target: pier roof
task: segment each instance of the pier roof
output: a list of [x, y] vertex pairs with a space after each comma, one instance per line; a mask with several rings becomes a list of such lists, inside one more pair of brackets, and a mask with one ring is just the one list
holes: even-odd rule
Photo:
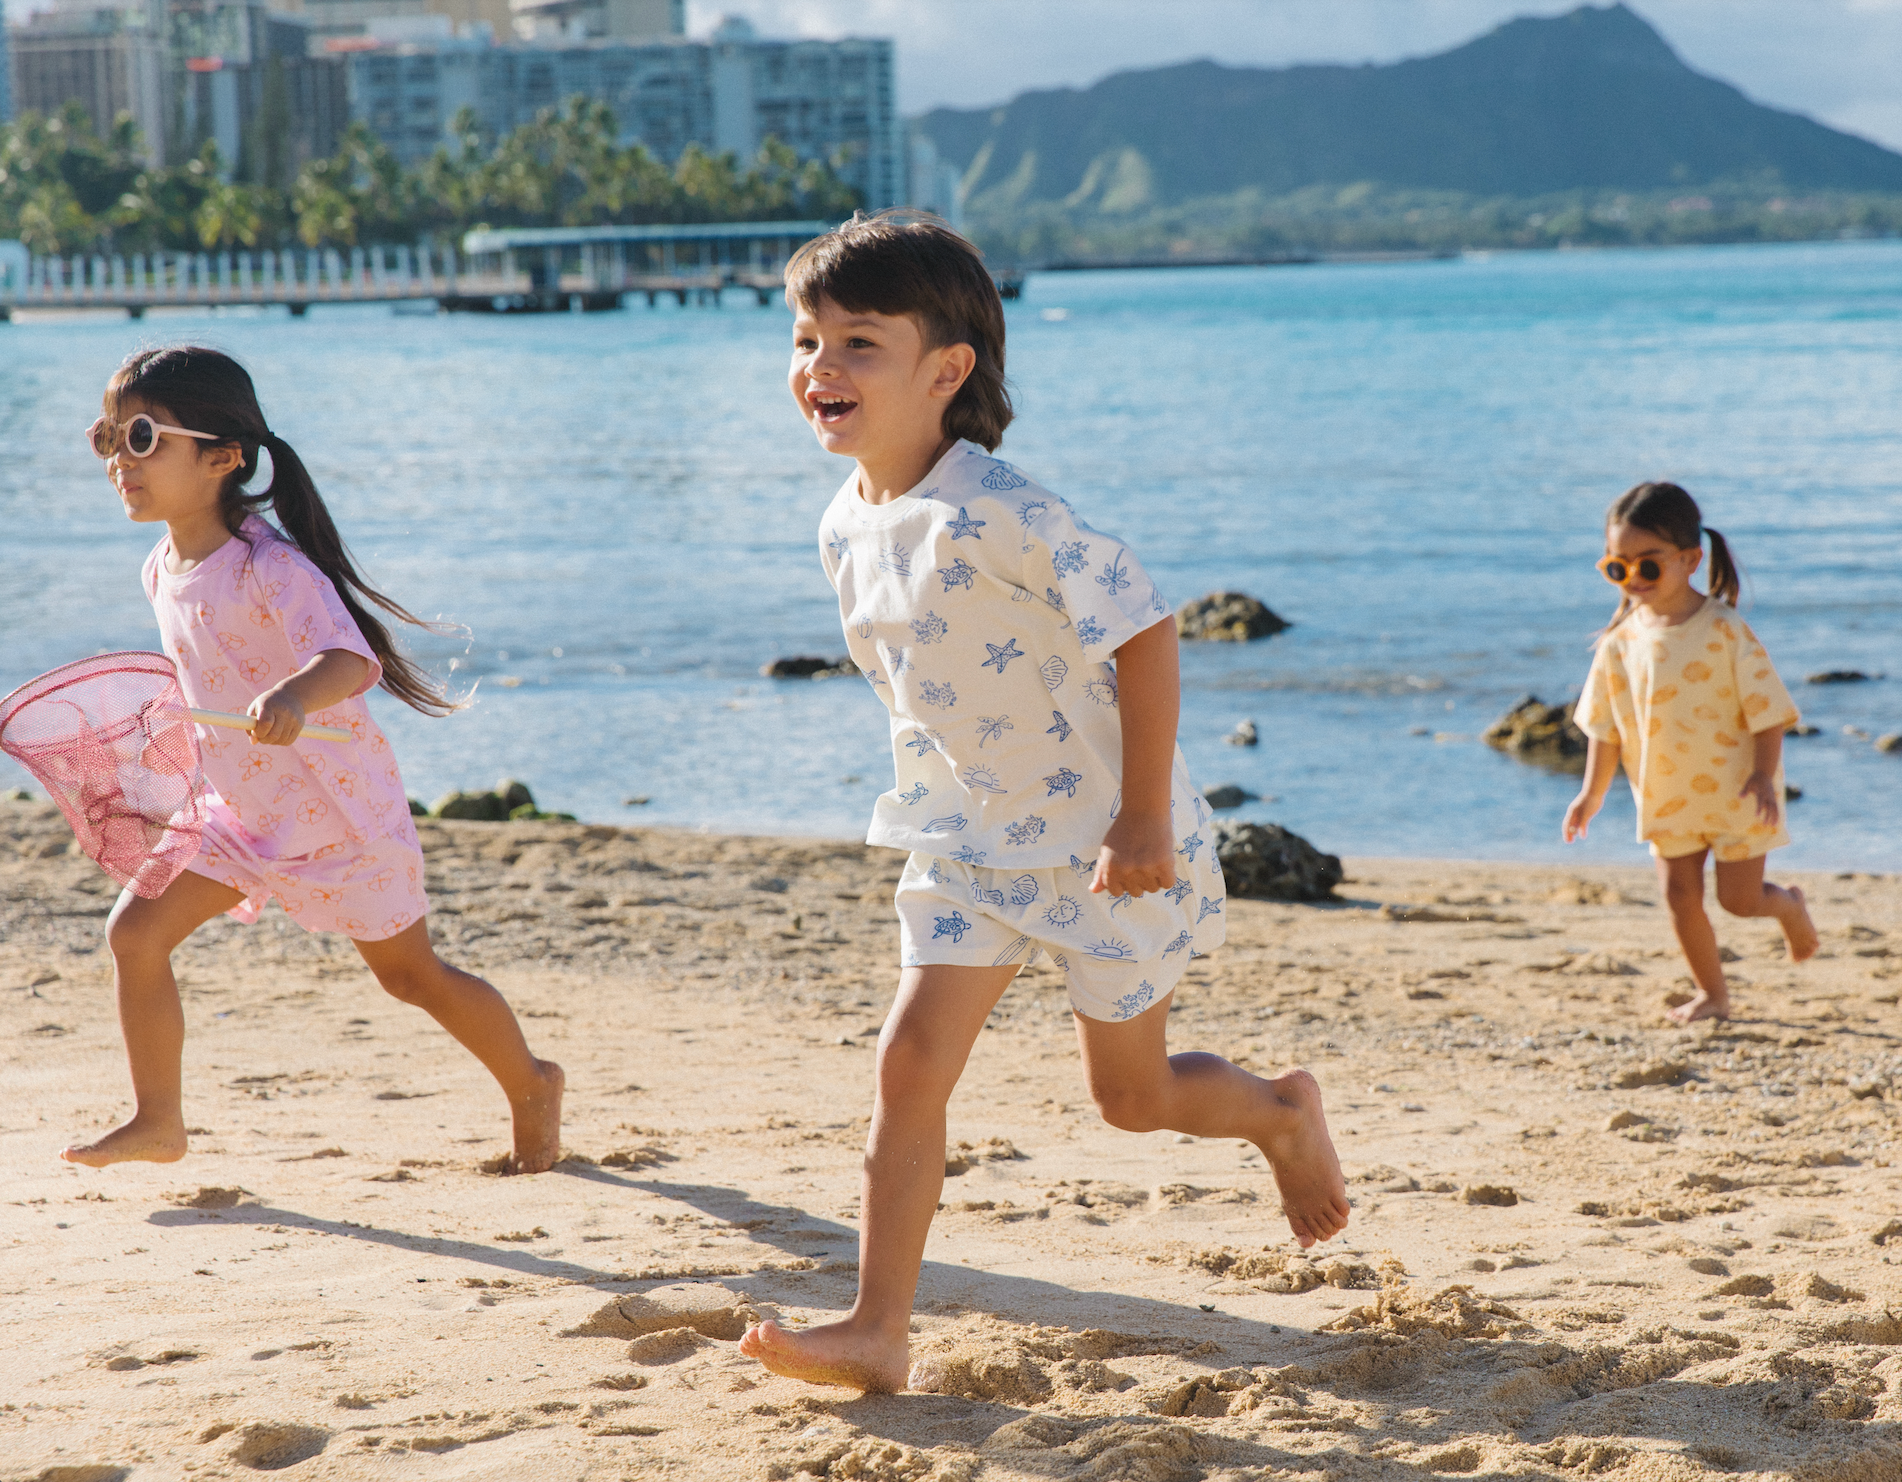
[[837, 222], [811, 219], [807, 221], [765, 221], [640, 225], [619, 225], [573, 228], [475, 229], [464, 235], [462, 250], [472, 256], [540, 247], [551, 248], [608, 243], [703, 242], [713, 240], [736, 240], [809, 239], [833, 230]]

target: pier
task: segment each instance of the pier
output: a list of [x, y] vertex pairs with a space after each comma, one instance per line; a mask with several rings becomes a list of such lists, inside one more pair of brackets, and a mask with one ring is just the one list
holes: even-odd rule
[[216, 306], [281, 306], [300, 317], [314, 304], [432, 302], [448, 311], [498, 313], [600, 311], [621, 307], [630, 296], [644, 296], [650, 307], [666, 296], [680, 305], [718, 303], [726, 291], [751, 292], [763, 306], [782, 290], [784, 263], [801, 244], [835, 225], [824, 221], [764, 222], [470, 232], [460, 246], [441, 245], [63, 256], [31, 256], [18, 242], [0, 242], [0, 322], [19, 310], [115, 309], [140, 319], [149, 309]]

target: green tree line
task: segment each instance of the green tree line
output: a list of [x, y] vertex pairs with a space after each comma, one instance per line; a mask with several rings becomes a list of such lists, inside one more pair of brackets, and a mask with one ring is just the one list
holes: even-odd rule
[[1773, 242], [1902, 235], [1902, 195], [1832, 191], [1791, 191], [1749, 184], [1684, 188], [1667, 192], [1570, 191], [1535, 197], [1486, 197], [1361, 183], [1347, 186], [1316, 185], [1275, 197], [1251, 189], [1179, 203], [1113, 211], [1041, 201], [1013, 203], [981, 199], [966, 207], [967, 229], [994, 262], [1030, 266], [1127, 261], [1184, 261], [1333, 254]]
[[770, 138], [750, 162], [689, 145], [671, 167], [638, 144], [620, 146], [615, 116], [604, 104], [580, 96], [497, 139], [486, 139], [471, 109], [455, 118], [453, 143], [409, 170], [361, 123], [351, 124], [334, 155], [309, 162], [284, 186], [233, 180], [213, 141], [176, 167], [146, 164], [139, 129], [126, 114], [101, 133], [76, 103], [50, 118], [30, 113], [0, 128], [0, 239], [16, 238], [37, 254], [342, 246], [454, 236], [477, 226], [551, 226], [843, 218], [859, 205], [857, 193], [836, 174], [837, 161], [803, 160], [785, 143]]

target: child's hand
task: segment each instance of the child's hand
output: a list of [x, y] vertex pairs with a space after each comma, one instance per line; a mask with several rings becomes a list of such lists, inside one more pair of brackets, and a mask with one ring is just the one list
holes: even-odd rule
[[303, 706], [294, 696], [282, 690], [271, 690], [254, 699], [246, 713], [256, 720], [252, 735], [255, 741], [263, 745], [285, 746], [297, 739], [305, 725], [306, 714]]
[[1106, 834], [1089, 888], [1091, 892], [1141, 896], [1150, 892], [1167, 890], [1175, 884], [1175, 846], [1168, 812], [1141, 815], [1125, 809]]
[[1582, 791], [1568, 807], [1563, 820], [1562, 833], [1564, 841], [1569, 843], [1584, 839], [1587, 835], [1590, 821], [1602, 807], [1603, 796], [1594, 796], [1588, 791]]
[[1779, 819], [1780, 805], [1772, 777], [1762, 772], [1753, 772], [1740, 791], [1739, 797], [1749, 798], [1755, 801], [1758, 820], [1765, 825], [1775, 825]]

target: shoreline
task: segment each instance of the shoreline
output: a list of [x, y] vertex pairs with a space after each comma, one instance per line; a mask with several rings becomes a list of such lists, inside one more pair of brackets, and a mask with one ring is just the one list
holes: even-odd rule
[[1825, 955], [1792, 968], [1769, 923], [1715, 920], [1733, 962], [1736, 1020], [1677, 1030], [1658, 1011], [1682, 970], [1648, 869], [1349, 859], [1339, 907], [1231, 900], [1228, 945], [1191, 965], [1170, 1018], [1172, 1047], [1220, 1050], [1261, 1071], [1299, 1060], [1318, 1075], [1355, 1208], [1347, 1234], [1304, 1257], [1290, 1241], [1259, 1153], [1232, 1143], [1109, 1130], [1088, 1102], [1060, 979], [1046, 964], [1023, 974], [986, 1026], [948, 1115], [947, 1178], [918, 1296], [913, 1357], [933, 1360], [938, 1392], [863, 1398], [775, 1378], [738, 1356], [733, 1340], [752, 1314], [822, 1322], [851, 1301], [874, 1042], [897, 979], [889, 891], [901, 858], [863, 845], [577, 824], [420, 822], [440, 950], [503, 990], [535, 1049], [568, 1069], [563, 1163], [537, 1178], [494, 1178], [482, 1165], [508, 1145], [506, 1107], [481, 1068], [421, 1015], [382, 995], [345, 942], [305, 935], [273, 908], [255, 928], [215, 921], [174, 954], [186, 1008], [187, 1159], [92, 1172], [53, 1161], [63, 1140], [122, 1116], [129, 1096], [100, 935], [112, 892], [48, 805], [0, 804], [0, 1044], [17, 1111], [0, 1128], [18, 1386], [0, 1420], [0, 1449], [23, 1477], [61, 1466], [197, 1475], [380, 1478], [397, 1462], [424, 1477], [808, 1476], [886, 1482], [1464, 1473], [1691, 1482], [1741, 1470], [1776, 1481], [1888, 1476], [1902, 1456], [1902, 1150], [1902, 880], [1807, 876]]

